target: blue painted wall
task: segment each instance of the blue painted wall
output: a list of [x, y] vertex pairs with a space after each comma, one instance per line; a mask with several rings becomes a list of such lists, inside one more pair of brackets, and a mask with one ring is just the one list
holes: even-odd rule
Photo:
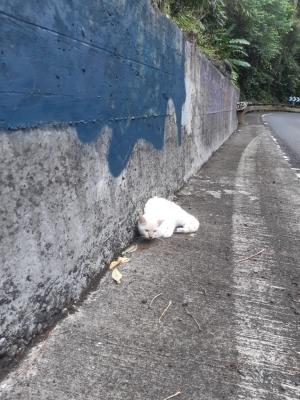
[[95, 140], [104, 126], [111, 127], [113, 134], [108, 155], [109, 168], [114, 176], [119, 175], [125, 166], [135, 143], [140, 137], [148, 140], [158, 149], [163, 146], [165, 116], [168, 99], [172, 99], [175, 106], [178, 127], [181, 127], [181, 109], [185, 100], [183, 39], [175, 27], [151, 8], [150, 1], [144, 0], [25, 0], [2, 0], [0, 6], [0, 129], [11, 131], [22, 128], [31, 128], [47, 124], [70, 124], [76, 128], [79, 139], [86, 144]]

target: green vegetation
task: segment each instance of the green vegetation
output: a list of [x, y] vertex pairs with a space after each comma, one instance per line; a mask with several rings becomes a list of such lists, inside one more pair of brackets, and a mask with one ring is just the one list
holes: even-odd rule
[[290, 95], [300, 96], [300, 5], [298, 0], [154, 0], [160, 9], [170, 17], [187, 35], [190, 39], [194, 40], [204, 53], [216, 63], [221, 61], [228, 71], [230, 71], [231, 77], [240, 86], [242, 99], [259, 102], [286, 102]]

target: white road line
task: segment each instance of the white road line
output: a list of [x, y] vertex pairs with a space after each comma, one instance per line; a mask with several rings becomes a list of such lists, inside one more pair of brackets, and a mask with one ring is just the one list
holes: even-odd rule
[[277, 146], [277, 147], [281, 153], [282, 157], [287, 161], [288, 161], [290, 168], [294, 171], [297, 178], [300, 179], [300, 169], [292, 167], [291, 165], [291, 161], [289, 157], [282, 148], [278, 142], [278, 140], [271, 134], [270, 134], [272, 139], [275, 143]]

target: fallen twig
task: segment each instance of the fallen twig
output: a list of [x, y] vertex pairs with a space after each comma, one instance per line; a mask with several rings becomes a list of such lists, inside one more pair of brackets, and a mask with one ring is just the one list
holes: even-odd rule
[[134, 244], [130, 246], [123, 251], [122, 254], [123, 255], [135, 252], [138, 249], [138, 245], [136, 244]]
[[154, 296], [149, 305], [149, 308], [151, 308], [151, 306], [155, 299], [157, 299], [160, 295], [161, 297], [162, 293], [157, 294], [156, 296]]
[[164, 400], [168, 400], [177, 396], [182, 393], [181, 391], [177, 391], [176, 393], [172, 395], [167, 397], [168, 398], [162, 399]]
[[202, 330], [199, 323], [198, 322], [194, 316], [185, 308], [185, 311], [187, 314], [188, 315], [193, 319], [196, 324], [198, 328], [199, 332], [202, 332]]
[[171, 305], [172, 303], [172, 301], [170, 300], [168, 305], [164, 310], [161, 315], [159, 319], [159, 321], [160, 323], [163, 317], [164, 316]]
[[255, 257], [256, 256], [264, 252], [266, 249], [263, 249], [258, 252], [248, 257], [244, 258], [240, 260], [238, 260], [238, 262], [242, 262]]

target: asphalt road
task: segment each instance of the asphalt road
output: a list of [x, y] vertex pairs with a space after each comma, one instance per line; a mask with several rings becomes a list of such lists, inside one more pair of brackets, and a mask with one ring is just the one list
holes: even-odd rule
[[107, 273], [95, 291], [79, 306], [77, 311], [58, 323], [45, 339], [31, 348], [16, 369], [12, 370], [0, 384], [0, 400], [164, 400], [168, 399], [183, 400], [300, 400], [300, 344], [299, 340], [300, 306], [299, 275], [300, 245], [300, 181], [272, 139], [269, 128], [261, 122], [260, 115], [252, 114], [246, 117], [246, 124], [226, 142], [176, 196], [175, 201], [199, 219], [200, 227], [196, 234], [177, 234], [168, 239], [138, 242], [137, 250], [129, 256], [131, 260], [120, 268], [123, 275], [121, 284], [117, 285], [112, 281], [111, 274]]
[[265, 114], [264, 121], [268, 123], [278, 141], [290, 159], [292, 165], [296, 168], [300, 168], [300, 114], [284, 113], [271, 113], [269, 114]]

